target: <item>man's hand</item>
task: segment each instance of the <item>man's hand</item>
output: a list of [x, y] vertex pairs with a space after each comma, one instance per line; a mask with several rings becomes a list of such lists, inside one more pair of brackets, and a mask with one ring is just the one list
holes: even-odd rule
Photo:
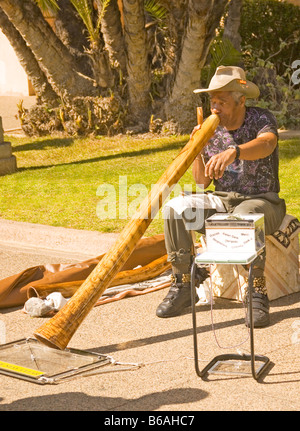
[[224, 173], [226, 167], [231, 164], [235, 159], [236, 155], [236, 151], [234, 148], [230, 148], [222, 152], [211, 157], [209, 161], [206, 163], [205, 168], [205, 176], [210, 178], [211, 179], [218, 179], [222, 177]]
[[196, 131], [200, 130], [202, 125], [201, 124], [197, 124], [199, 125], [195, 126], [190, 135], [190, 139], [192, 138]]

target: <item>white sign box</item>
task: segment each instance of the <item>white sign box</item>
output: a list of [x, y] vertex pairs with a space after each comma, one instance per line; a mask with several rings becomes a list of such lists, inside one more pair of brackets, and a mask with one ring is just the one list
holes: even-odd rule
[[232, 263], [247, 263], [252, 260], [263, 248], [265, 244], [264, 214], [234, 215], [218, 213], [209, 218], [205, 221], [206, 243], [207, 248], [205, 252], [197, 256], [196, 262], [201, 262]]

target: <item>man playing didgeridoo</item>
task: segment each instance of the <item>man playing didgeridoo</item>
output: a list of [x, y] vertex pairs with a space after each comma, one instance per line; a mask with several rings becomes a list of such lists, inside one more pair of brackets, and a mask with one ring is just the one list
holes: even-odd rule
[[[276, 119], [268, 110], [254, 107], [245, 107], [246, 98], [256, 98], [260, 95], [258, 87], [246, 79], [244, 70], [238, 67], [228, 66], [219, 66], [208, 87], [210, 88], [193, 90], [195, 93], [208, 92], [210, 97], [211, 112], [219, 116], [220, 123], [211, 139], [194, 161], [193, 174], [197, 185], [205, 190], [213, 180], [216, 191], [175, 197], [165, 207], [165, 240], [168, 258], [172, 265], [172, 285], [166, 297], [158, 307], [156, 313], [158, 317], [166, 318], [178, 315], [187, 307], [191, 305], [190, 271], [194, 250], [192, 230], [204, 233], [204, 220], [216, 212], [223, 212], [237, 214], [263, 213], [265, 222], [265, 234], [270, 235], [278, 229], [285, 215], [286, 209], [284, 200], [279, 198], [278, 157], [278, 139]], [[265, 251], [256, 258], [253, 269], [253, 317], [255, 328], [269, 325], [269, 306], [264, 275]], [[207, 276], [206, 268], [201, 268], [198, 282], [202, 282]], [[200, 126], [196, 126], [193, 132]]]

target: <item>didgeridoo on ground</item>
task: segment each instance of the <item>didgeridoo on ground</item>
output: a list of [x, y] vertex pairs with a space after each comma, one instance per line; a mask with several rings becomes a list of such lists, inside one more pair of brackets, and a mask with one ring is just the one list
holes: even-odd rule
[[[134, 269], [120, 272], [112, 279], [107, 288], [128, 284], [137, 283], [152, 279], [161, 274], [171, 267], [171, 265], [167, 260], [167, 254], [157, 259], [142, 267], [138, 267]], [[41, 284], [37, 286], [33, 286], [29, 287], [27, 294], [29, 298], [34, 297], [45, 298], [50, 294], [54, 292], [60, 292], [64, 297], [69, 298], [75, 293], [85, 280], [80, 280], [65, 282], [60, 282], [48, 284]]]
[[198, 154], [213, 135], [219, 123], [219, 117], [213, 113], [204, 122], [201, 129], [196, 131], [185, 146], [160, 178], [141, 205], [139, 209], [122, 231], [114, 244], [62, 309], [47, 322], [37, 329], [34, 335], [39, 341], [51, 347], [64, 350], [75, 332], [108, 286], [126, 262], [153, 219], [174, 187], [191, 165]]

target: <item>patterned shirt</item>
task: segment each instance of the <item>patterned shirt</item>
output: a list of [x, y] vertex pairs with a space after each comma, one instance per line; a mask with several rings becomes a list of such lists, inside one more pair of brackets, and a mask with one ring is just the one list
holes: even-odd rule
[[[264, 158], [252, 161], [244, 160], [237, 160], [227, 166], [222, 177], [214, 181], [215, 191], [234, 191], [246, 195], [252, 195], [269, 192], [279, 192], [278, 164], [279, 166], [278, 143], [272, 154]], [[214, 135], [204, 149], [203, 152], [205, 163], [214, 155], [226, 150], [230, 144], [235, 144], [239, 145], [255, 139], [261, 134], [267, 132], [273, 132], [278, 138], [276, 118], [268, 110], [256, 107], [247, 107], [244, 122], [239, 129], [232, 131], [228, 131], [219, 125]]]

